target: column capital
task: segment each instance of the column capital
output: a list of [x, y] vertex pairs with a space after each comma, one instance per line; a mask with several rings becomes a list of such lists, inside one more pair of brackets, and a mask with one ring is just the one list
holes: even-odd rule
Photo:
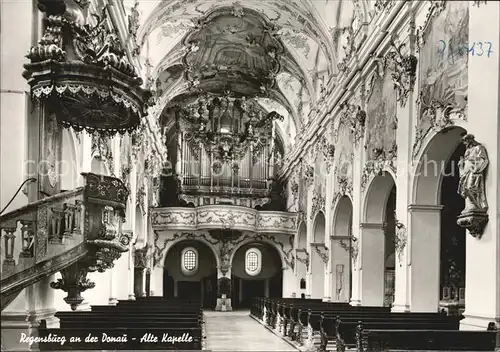
[[360, 223], [360, 228], [367, 229], [378, 229], [383, 230], [384, 228], [384, 224], [382, 223]]
[[431, 212], [431, 213], [435, 212], [439, 212], [443, 209], [443, 205], [434, 205], [416, 204], [412, 204], [408, 205], [408, 211], [413, 212]]
[[338, 240], [338, 241], [343, 240], [349, 240], [353, 238], [353, 236], [345, 235], [331, 235], [329, 237], [331, 241]]

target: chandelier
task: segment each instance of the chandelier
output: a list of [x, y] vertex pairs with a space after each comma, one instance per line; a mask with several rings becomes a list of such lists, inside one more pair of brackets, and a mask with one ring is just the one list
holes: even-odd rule
[[241, 160], [250, 148], [254, 153], [259, 153], [272, 140], [273, 120], [283, 121], [283, 116], [274, 111], [269, 113], [264, 110], [255, 99], [243, 97], [239, 98], [232, 97], [227, 91], [223, 96], [202, 96], [195, 102], [181, 109], [182, 116], [192, 125], [192, 136], [195, 141], [202, 143], [207, 151], [220, 161], [227, 162]]

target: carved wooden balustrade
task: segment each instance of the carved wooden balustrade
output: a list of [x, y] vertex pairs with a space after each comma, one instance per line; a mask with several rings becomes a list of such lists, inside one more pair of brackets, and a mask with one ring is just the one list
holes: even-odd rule
[[292, 234], [296, 234], [296, 222], [297, 214], [288, 212], [278, 211], [261, 211], [246, 207], [220, 204], [216, 205], [200, 206], [195, 208], [175, 207], [155, 208], [151, 210], [151, 223], [154, 230], [171, 230], [190, 231], [220, 229], [228, 229], [242, 231], [248, 231], [256, 233], [269, 233]]
[[97, 271], [101, 272], [113, 266], [113, 261], [120, 257], [121, 253], [128, 250], [130, 238], [120, 232], [129, 191], [118, 178], [84, 173], [85, 186], [42, 199], [10, 212], [0, 217], [0, 232], [3, 238], [2, 245], [2, 273], [1, 286], [2, 310], [12, 301], [22, 289], [36, 282], [45, 276], [61, 271], [62, 277], [58, 282], [52, 283], [51, 287], [65, 290], [69, 294], [65, 301], [74, 308], [81, 302], [80, 292], [94, 286], [85, 277], [88, 272]]

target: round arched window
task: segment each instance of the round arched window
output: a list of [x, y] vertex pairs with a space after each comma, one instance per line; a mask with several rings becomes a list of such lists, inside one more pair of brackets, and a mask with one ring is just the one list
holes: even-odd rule
[[262, 256], [260, 250], [256, 249], [257, 248], [252, 248], [248, 250], [247, 251], [245, 255], [245, 270], [248, 275], [255, 276], [259, 274], [261, 270], [261, 266]]
[[195, 248], [189, 247], [183, 250], [181, 254], [181, 268], [182, 272], [186, 275], [192, 275], [197, 272], [198, 266], [198, 253]]

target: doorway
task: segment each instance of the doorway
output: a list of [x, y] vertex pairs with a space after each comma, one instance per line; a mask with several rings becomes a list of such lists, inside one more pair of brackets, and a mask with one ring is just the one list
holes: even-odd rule
[[177, 284], [177, 288], [178, 292], [177, 293], [177, 297], [184, 299], [191, 300], [200, 300], [201, 302], [201, 282], [199, 281], [178, 281]]
[[242, 300], [239, 308], [247, 309], [251, 308], [253, 297], [261, 297], [265, 296], [265, 280], [257, 280], [239, 279], [243, 281], [242, 283], [242, 290], [243, 288], [242, 296]]

